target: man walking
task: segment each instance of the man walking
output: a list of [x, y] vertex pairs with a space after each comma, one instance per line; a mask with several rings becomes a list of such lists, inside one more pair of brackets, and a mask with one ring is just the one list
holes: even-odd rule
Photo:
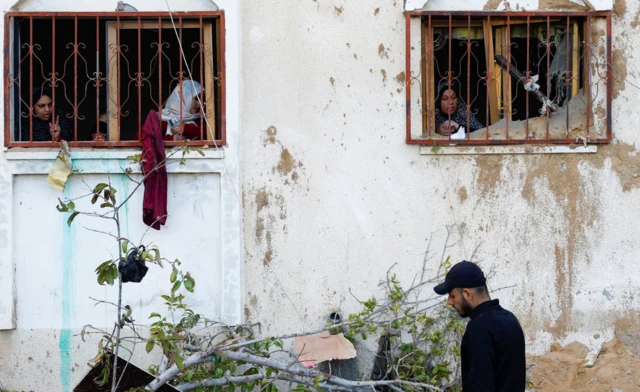
[[470, 317], [461, 345], [461, 359], [463, 392], [521, 392], [525, 390], [526, 376], [525, 343], [523, 331], [516, 317], [510, 312], [502, 308], [497, 299], [491, 300], [486, 284], [486, 279], [481, 269], [473, 262], [463, 261], [452, 267], [446, 276], [444, 282], [436, 286], [433, 290], [440, 295], [448, 294], [447, 304], [452, 305], [462, 318]]

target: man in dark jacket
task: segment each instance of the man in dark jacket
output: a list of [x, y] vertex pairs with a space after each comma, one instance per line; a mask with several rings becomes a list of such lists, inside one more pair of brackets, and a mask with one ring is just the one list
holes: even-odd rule
[[482, 271], [475, 263], [463, 261], [452, 267], [446, 276], [445, 281], [433, 289], [439, 295], [449, 294], [447, 303], [456, 309], [460, 316], [470, 318], [461, 345], [461, 359], [463, 392], [521, 392], [525, 390], [526, 378], [525, 342], [522, 329], [516, 317], [510, 312], [501, 307], [498, 300], [491, 300], [486, 284], [486, 280]]

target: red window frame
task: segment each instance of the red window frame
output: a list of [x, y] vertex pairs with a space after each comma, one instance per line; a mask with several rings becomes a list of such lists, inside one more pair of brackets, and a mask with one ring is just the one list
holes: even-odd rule
[[[406, 111], [406, 132], [405, 139], [407, 144], [424, 145], [503, 145], [526, 144], [549, 145], [558, 144], [562, 145], [575, 144], [609, 144], [612, 139], [612, 55], [612, 17], [610, 11], [575, 12], [539, 11], [480, 11], [476, 12], [458, 11], [406, 11], [405, 15], [406, 23], [406, 64], [405, 75]], [[524, 138], [516, 139], [509, 138], [509, 119], [506, 123], [506, 139], [490, 139], [488, 130], [485, 138], [470, 139], [468, 132], [465, 139], [431, 138], [435, 131], [429, 124], [426, 118], [428, 112], [425, 94], [420, 95], [420, 105], [412, 95], [412, 87], [413, 83], [425, 85], [425, 62], [430, 60], [422, 53], [419, 67], [415, 67], [416, 62], [412, 57], [412, 51], [423, 50], [420, 46], [428, 44], [421, 42], [412, 44], [412, 37], [416, 36], [412, 30], [412, 19], [421, 18], [420, 29], [425, 24], [431, 29], [433, 20], [449, 19], [449, 33], [454, 19], [468, 27], [470, 37], [471, 21], [481, 19], [489, 21], [493, 18], [506, 18], [509, 27], [509, 20], [527, 20], [527, 29], [532, 18], [545, 19], [548, 27], [551, 18], [566, 19], [568, 28], [570, 18], [584, 18], [587, 27], [585, 51], [585, 56], [591, 59], [590, 45], [592, 18], [603, 18], [606, 22], [606, 39], [605, 43], [606, 55], [606, 75], [600, 78], [606, 86], [606, 116], [604, 137], [590, 137], [588, 118], [585, 133], [585, 139], [578, 141], [574, 138], [551, 138], [548, 131], [549, 127], [547, 119], [547, 137], [542, 139], [529, 138], [529, 119], [527, 111], [527, 130]], [[416, 137], [417, 126], [412, 123], [412, 114], [414, 110], [422, 110], [421, 136]], [[587, 119], [592, 109], [592, 101], [588, 87], [586, 87], [586, 107]], [[484, 80], [491, 84], [491, 71], [489, 67]], [[591, 61], [586, 61], [586, 75], [591, 74]], [[471, 50], [470, 38], [467, 38], [467, 59]], [[525, 75], [528, 81], [532, 73], [528, 69]], [[427, 41], [421, 31], [422, 41]], [[471, 107], [467, 99], [467, 111]], [[449, 46], [451, 44], [451, 34], [449, 34]], [[549, 43], [547, 42], [547, 53], [549, 53]], [[483, 132], [486, 127], [475, 132]], [[415, 124], [416, 117], [414, 112], [413, 119]], [[451, 57], [449, 53], [449, 64], [451, 64]], [[431, 116], [435, 116], [431, 107]], [[450, 65], [447, 73], [451, 74]], [[419, 88], [424, 92], [424, 86]], [[588, 80], [584, 85], [589, 86]], [[463, 20], [469, 21], [466, 25]], [[529, 99], [529, 91], [526, 98]]]
[[[33, 19], [46, 18], [52, 20], [52, 44], [53, 69], [49, 81], [55, 83], [60, 79], [56, 79], [55, 62], [55, 21], [62, 18], [74, 20], [76, 28], [73, 45], [73, 55], [76, 65], [73, 71], [75, 83], [73, 97], [74, 101], [72, 105], [74, 126], [74, 141], [68, 141], [69, 146], [76, 147], [139, 147], [143, 145], [140, 140], [94, 141], [77, 141], [78, 103], [77, 63], [78, 53], [78, 19], [96, 19], [96, 31], [101, 20], [113, 21], [118, 24], [118, 41], [120, 24], [125, 21], [136, 22], [139, 33], [143, 29], [140, 24], [149, 23], [149, 19], [157, 21], [159, 27], [172, 16], [181, 38], [183, 22], [200, 23], [200, 74], [203, 74], [202, 46], [203, 18], [214, 21], [212, 27], [215, 37], [211, 50], [212, 56], [215, 55], [215, 76], [212, 72], [215, 85], [215, 100], [213, 104], [215, 116], [215, 123], [210, 125], [215, 134], [215, 140], [195, 140], [188, 143], [194, 146], [226, 146], [226, 110], [225, 15], [223, 11], [207, 11], [202, 12], [36, 12], [10, 12], [5, 15], [4, 72], [5, 125], [4, 136], [6, 147], [59, 147], [60, 143], [52, 142], [13, 141], [14, 127], [13, 115], [10, 104], [14, 98], [11, 93], [11, 86], [16, 83], [17, 78], [12, 75], [13, 60], [12, 39], [12, 18], [30, 18], [32, 27]], [[33, 34], [31, 34], [27, 46], [26, 61], [30, 61], [30, 71], [33, 72]], [[140, 84], [144, 79], [140, 62], [138, 60], [136, 77], [132, 82], [136, 82], [140, 92]], [[121, 134], [120, 123], [122, 107], [120, 101], [120, 93], [118, 93], [117, 115], [118, 127], [118, 140]], [[96, 77], [103, 81], [103, 87], [96, 88], [96, 99], [98, 99], [100, 88], [106, 88], [107, 73]], [[139, 130], [143, 124], [146, 114], [138, 113]], [[183, 142], [165, 141], [166, 146], [180, 146]], [[159, 33], [158, 50], [162, 55], [162, 33]], [[180, 61], [179, 83], [184, 79], [182, 71], [182, 61]], [[96, 35], [96, 45], [101, 45], [99, 31]], [[140, 60], [140, 34], [138, 33], [138, 56]], [[118, 59], [120, 63], [120, 45], [116, 45]], [[160, 93], [160, 108], [166, 98]], [[55, 89], [52, 89], [52, 99], [55, 107]], [[138, 109], [141, 104], [142, 95], [138, 94]], [[121, 72], [118, 72], [118, 84], [120, 85]], [[35, 87], [31, 81], [30, 90]], [[145, 82], [150, 83], [149, 76]], [[97, 117], [95, 125], [99, 126]], [[30, 106], [29, 113], [34, 109]], [[19, 44], [26, 44], [23, 40]]]

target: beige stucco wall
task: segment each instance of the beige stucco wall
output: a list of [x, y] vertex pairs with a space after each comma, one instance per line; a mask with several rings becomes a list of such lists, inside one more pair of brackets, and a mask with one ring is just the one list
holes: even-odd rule
[[[634, 317], [640, 309], [636, 292], [640, 279], [635, 273], [640, 252], [640, 232], [636, 229], [640, 208], [637, 102], [640, 91], [623, 80], [634, 80], [640, 68], [637, 21], [639, 10], [635, 2], [616, 1], [613, 36], [615, 76], [613, 112], [614, 142], [592, 154], [419, 155], [419, 147], [405, 144], [404, 46], [405, 33], [402, 1], [278, 0], [269, 3], [247, 0], [242, 5], [243, 104], [242, 168], [243, 172], [246, 314], [252, 321], [262, 321], [267, 333], [306, 330], [322, 326], [330, 311], [354, 312], [359, 306], [348, 291], [363, 299], [379, 292], [378, 283], [392, 265], [407, 284], [422, 267], [423, 255], [431, 234], [440, 253], [448, 225], [454, 225], [455, 246], [446, 251], [455, 261], [470, 257], [478, 245], [477, 258], [485, 269], [496, 271], [489, 283], [491, 289], [513, 286], [495, 293], [505, 307], [514, 311], [525, 328], [529, 353], [544, 353], [553, 341], [565, 343], [577, 340], [593, 347], [613, 337], [616, 326], [632, 329], [639, 326]], [[436, 272], [439, 255], [430, 263], [431, 273]]]

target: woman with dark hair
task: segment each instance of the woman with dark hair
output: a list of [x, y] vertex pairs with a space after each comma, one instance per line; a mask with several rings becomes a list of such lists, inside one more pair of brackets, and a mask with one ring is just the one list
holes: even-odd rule
[[[462, 101], [458, 100], [457, 96], [454, 90], [455, 82], [449, 83], [445, 80], [439, 84], [438, 93], [435, 103], [436, 113], [436, 132], [444, 136], [449, 136], [457, 132], [461, 126], [466, 128], [467, 124], [467, 113], [466, 106]], [[469, 129], [465, 130], [468, 132], [473, 132], [484, 127], [476, 117], [470, 113], [469, 116]]]
[[53, 108], [53, 104], [50, 91], [45, 88], [34, 88], [32, 95], [33, 113], [31, 117], [22, 118], [21, 135], [21, 141], [30, 141], [30, 132], [32, 132], [32, 140], [35, 142], [41, 142], [50, 141], [57, 142], [61, 140], [73, 141], [74, 135], [70, 123], [66, 118], [62, 117], [60, 112], [56, 109], [54, 114]]

